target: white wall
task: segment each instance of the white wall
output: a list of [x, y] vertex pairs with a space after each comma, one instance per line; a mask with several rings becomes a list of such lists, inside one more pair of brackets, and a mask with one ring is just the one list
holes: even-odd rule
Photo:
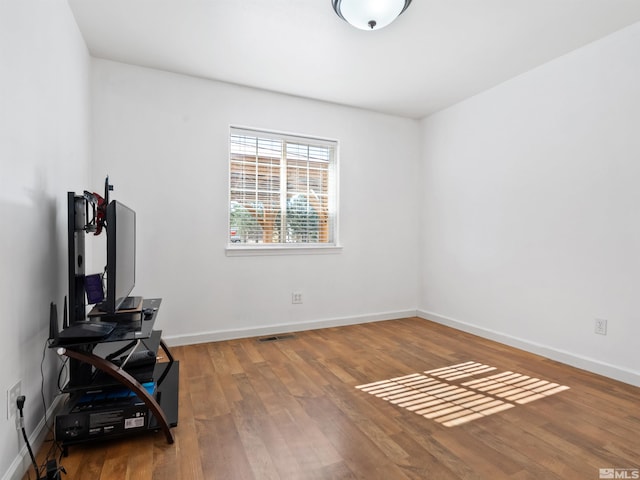
[[[41, 395], [40, 364], [48, 331], [49, 302], [56, 301], [61, 308], [66, 289], [66, 190], [84, 189], [89, 177], [89, 55], [67, 4], [64, 0], [3, 0], [0, 4], [0, 315], [3, 340], [0, 357], [0, 471], [4, 478], [19, 478], [23, 472], [19, 454], [23, 442], [13, 422], [6, 419], [6, 390], [18, 380], [22, 380], [22, 392], [26, 397], [25, 412], [27, 432], [31, 435], [39, 429], [44, 410]], [[44, 366], [44, 396], [49, 407], [55, 392], [59, 360], [53, 351], [46, 351]]]
[[[640, 23], [567, 55], [424, 120], [422, 126], [424, 155], [423, 190], [423, 287], [420, 300], [421, 315], [545, 354], [640, 386], [640, 357], [637, 350], [640, 337], [640, 225], [638, 213], [640, 186]], [[608, 319], [608, 335], [594, 335], [595, 318]]]
[[[107, 173], [115, 187], [113, 196], [138, 211], [138, 279], [134, 293], [148, 297], [159, 296], [165, 300], [157, 323], [171, 343], [188, 343], [329, 325], [414, 314], [418, 296], [417, 227], [419, 152], [419, 124], [415, 121], [102, 60], [93, 60], [93, 81], [92, 85], [94, 185], [100, 185]], [[321, 255], [226, 257], [228, 184], [228, 140], [230, 124], [339, 139], [340, 147], [340, 242], [344, 247], [341, 253]], [[291, 291], [302, 291], [304, 304], [291, 305]], [[100, 272], [102, 263], [93, 266]]]

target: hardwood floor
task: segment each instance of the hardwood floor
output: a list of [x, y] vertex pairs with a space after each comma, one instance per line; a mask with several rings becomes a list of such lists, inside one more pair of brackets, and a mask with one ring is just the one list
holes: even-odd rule
[[[601, 468], [640, 469], [640, 389], [420, 319], [413, 318], [295, 333], [294, 337], [263, 343], [254, 338], [171, 348], [173, 354], [180, 362], [180, 415], [174, 445], [168, 445], [162, 433], [141, 435], [135, 438], [70, 448], [69, 456], [61, 459], [70, 479], [135, 480], [158, 479], [375, 479], [388, 480], [423, 479], [534, 479], [538, 480], [599, 479]], [[436, 370], [457, 364], [455, 372]]]

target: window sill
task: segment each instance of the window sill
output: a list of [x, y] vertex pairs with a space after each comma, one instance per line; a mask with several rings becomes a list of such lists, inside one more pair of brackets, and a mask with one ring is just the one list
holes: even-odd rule
[[261, 244], [255, 246], [251, 245], [233, 246], [226, 246], [226, 256], [242, 256], [295, 255], [337, 254], [341, 252], [343, 247], [334, 245], [319, 245], [297, 246], [299, 245], [284, 246], [280, 245], [272, 246]]

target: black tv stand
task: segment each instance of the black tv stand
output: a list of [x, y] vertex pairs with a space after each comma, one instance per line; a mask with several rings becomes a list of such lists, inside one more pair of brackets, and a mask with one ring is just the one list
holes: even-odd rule
[[[69, 394], [69, 400], [60, 414], [56, 416], [55, 433], [56, 440], [61, 442], [65, 455], [70, 445], [125, 436], [147, 430], [162, 430], [169, 444], [175, 442], [171, 428], [177, 426], [178, 408], [179, 362], [175, 360], [161, 337], [161, 331], [153, 329], [161, 299], [144, 299], [143, 307], [153, 312], [152, 317], [143, 320], [140, 315], [135, 319], [117, 324], [109, 335], [100, 339], [69, 341], [58, 338], [51, 341], [49, 347], [56, 348], [59, 354], [70, 358], [70, 379], [63, 392]], [[127, 357], [132, 358], [140, 351], [147, 350], [156, 354], [161, 348], [168, 361], [157, 364], [155, 360], [128, 364]]]

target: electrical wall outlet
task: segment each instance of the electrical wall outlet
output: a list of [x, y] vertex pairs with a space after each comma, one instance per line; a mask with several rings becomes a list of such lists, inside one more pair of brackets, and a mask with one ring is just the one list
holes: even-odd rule
[[19, 380], [7, 390], [7, 420], [13, 418], [17, 413], [17, 400], [21, 393], [21, 380]]
[[607, 320], [605, 319], [595, 319], [595, 326], [594, 330], [596, 334], [605, 335], [607, 334]]
[[303, 302], [303, 297], [302, 292], [292, 292], [292, 304], [302, 304]]

